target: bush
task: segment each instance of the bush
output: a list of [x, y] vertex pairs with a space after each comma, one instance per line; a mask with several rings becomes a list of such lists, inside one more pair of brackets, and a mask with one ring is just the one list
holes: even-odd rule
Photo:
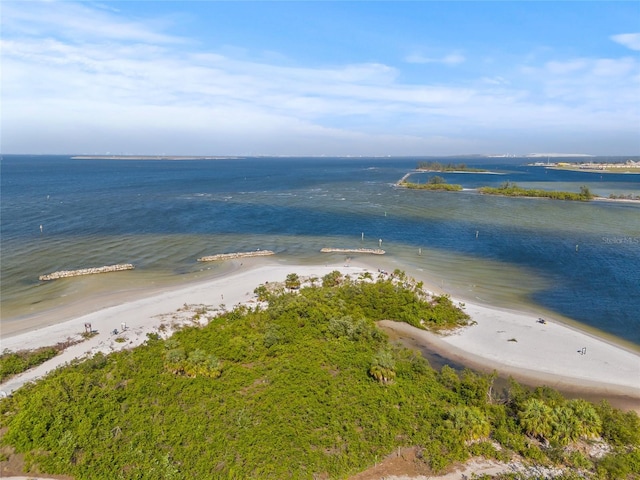
[[41, 364], [57, 355], [63, 348], [51, 347], [45, 347], [30, 351], [25, 350], [13, 353], [6, 351], [0, 356], [0, 382], [4, 382], [10, 378], [27, 370]]

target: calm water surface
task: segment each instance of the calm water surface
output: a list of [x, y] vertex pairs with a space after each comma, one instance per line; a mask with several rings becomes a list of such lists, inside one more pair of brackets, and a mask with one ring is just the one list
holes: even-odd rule
[[[161, 283], [177, 283], [198, 273], [204, 266], [195, 261], [199, 256], [260, 248], [275, 250], [282, 262], [321, 262], [327, 258], [318, 253], [321, 247], [376, 248], [382, 239], [386, 264], [431, 277], [438, 285], [455, 294], [498, 305], [544, 309], [640, 345], [640, 204], [593, 202], [585, 203], [483, 196], [473, 192], [433, 192], [399, 189], [393, 184], [424, 159], [336, 158], [247, 158], [223, 160], [77, 160], [62, 156], [4, 156], [1, 161], [2, 322], [19, 321], [19, 317], [85, 296]], [[447, 173], [440, 175], [467, 188], [499, 184], [508, 180], [525, 187], [577, 191], [585, 184], [596, 194], [640, 194], [640, 175], [573, 172], [526, 166], [528, 159], [446, 159], [442, 162], [464, 162], [492, 170], [500, 175]], [[40, 283], [37, 277], [45, 272], [131, 262], [137, 266], [133, 272]], [[411, 181], [425, 181], [428, 174], [414, 173]], [[208, 265], [213, 271], [224, 267]]]

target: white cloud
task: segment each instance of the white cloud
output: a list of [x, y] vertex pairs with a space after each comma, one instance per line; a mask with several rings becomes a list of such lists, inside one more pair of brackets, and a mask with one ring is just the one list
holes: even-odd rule
[[506, 79], [501, 76], [496, 76], [492, 77], [482, 77], [481, 80], [484, 83], [492, 85], [506, 85], [510, 84], [509, 80]]
[[562, 75], [574, 73], [585, 68], [588, 62], [583, 59], [574, 59], [567, 61], [551, 61], [546, 64], [546, 68], [549, 73], [553, 74]]
[[[138, 153], [233, 154], [380, 154], [453, 153], [500, 149], [492, 145], [505, 130], [513, 137], [539, 138], [569, 129], [600, 139], [599, 131], [626, 132], [638, 123], [639, 64], [634, 58], [575, 58], [501, 68], [496, 62], [476, 77], [456, 77], [455, 83], [425, 78], [406, 84], [401, 67], [372, 62], [297, 66], [278, 52], [254, 53], [223, 46], [199, 47], [196, 43], [165, 33], [164, 20], [130, 22], [111, 12], [91, 10], [87, 4], [55, 4], [52, 10], [60, 9], [61, 25], [46, 23], [45, 4], [23, 11], [11, 2], [9, 33], [3, 36], [2, 125], [4, 151], [68, 152], [128, 151]], [[435, 58], [418, 55], [407, 57], [407, 61], [453, 65], [467, 61], [459, 52]], [[81, 24], [94, 22], [91, 32]]]
[[619, 59], [599, 59], [594, 62], [593, 71], [592, 69], [594, 75], [602, 76], [615, 77], [626, 76], [635, 70], [637, 71], [638, 64], [633, 58], [621, 58]]
[[405, 57], [405, 61], [408, 63], [421, 64], [436, 63], [448, 65], [456, 65], [465, 62], [466, 58], [460, 53], [455, 52], [444, 56], [436, 58], [432, 57], [427, 57], [420, 53], [414, 53], [410, 54]]
[[640, 33], [630, 33], [626, 34], [620, 34], [612, 36], [611, 39], [616, 42], [632, 50], [640, 51]]
[[[97, 10], [86, 5], [64, 1], [59, 2], [37, 1], [27, 2], [3, 2], [1, 20], [4, 34], [27, 34], [33, 36], [37, 35], [42, 37], [51, 36], [80, 40], [92, 39], [146, 42], [164, 44], [185, 42], [184, 38], [162, 33], [159, 28], [171, 23], [169, 19], [158, 18], [145, 22], [126, 20], [104, 10]], [[155, 24], [156, 28], [151, 27], [148, 23]]]

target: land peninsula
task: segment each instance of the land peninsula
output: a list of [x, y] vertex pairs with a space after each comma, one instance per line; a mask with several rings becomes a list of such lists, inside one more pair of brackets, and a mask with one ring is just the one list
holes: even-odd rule
[[[279, 265], [266, 259], [253, 259], [231, 274], [82, 315], [28, 332], [3, 338], [3, 347], [13, 352], [28, 344], [35, 349], [75, 335], [89, 322], [94, 334], [37, 366], [5, 381], [0, 388], [11, 397], [0, 400], [0, 418], [4, 459], [21, 451], [31, 472], [71, 475], [75, 478], [203, 478], [208, 476], [256, 478], [345, 478], [374, 465], [398, 449], [412, 447], [425, 474], [432, 475], [471, 458], [494, 462], [509, 473], [513, 464], [565, 478], [577, 470], [583, 478], [622, 478], [635, 474], [640, 456], [640, 421], [636, 413], [615, 410], [608, 404], [566, 399], [548, 387], [529, 390], [515, 383], [500, 388], [494, 383], [495, 375], [432, 369], [420, 354], [390, 341], [380, 328], [403, 329], [429, 349], [438, 345], [486, 366], [532, 376], [547, 385], [561, 384], [624, 395], [640, 410], [640, 389], [635, 381], [640, 356], [546, 318], [543, 324], [536, 316], [455, 300], [396, 270], [392, 275], [376, 272], [374, 264], [310, 266]], [[282, 282], [295, 274], [300, 283]]]
[[569, 170], [596, 173], [617, 173], [640, 174], [640, 160], [634, 160], [630, 159], [625, 162], [567, 162], [555, 162], [551, 163], [547, 162], [536, 162], [528, 165], [533, 166], [541, 166], [547, 168], [561, 170]]

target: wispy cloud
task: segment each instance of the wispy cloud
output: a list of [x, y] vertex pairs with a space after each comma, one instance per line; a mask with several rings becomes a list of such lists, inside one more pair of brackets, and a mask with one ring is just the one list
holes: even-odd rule
[[457, 65], [465, 62], [466, 58], [461, 54], [457, 52], [454, 52], [441, 57], [429, 57], [424, 55], [420, 53], [414, 53], [410, 54], [405, 57], [405, 61], [408, 63], [421, 64], [427, 64], [432, 63], [450, 65]]
[[625, 34], [620, 34], [612, 36], [611, 39], [616, 42], [632, 50], [640, 51], [640, 33], [629, 33]]
[[117, 15], [117, 10], [100, 8], [91, 8], [90, 4], [86, 4], [67, 2], [52, 2], [35, 0], [27, 2], [4, 2], [2, 9], [2, 23], [4, 34], [64, 38], [77, 41], [92, 39], [143, 42], [164, 44], [168, 43], [185, 42], [184, 38], [179, 37], [162, 32], [161, 27], [169, 25], [170, 21], [165, 18], [156, 18], [143, 21], [126, 20], [121, 18]]
[[164, 153], [403, 154], [496, 150], [496, 135], [528, 137], [541, 132], [557, 134], [561, 127], [595, 133], [604, 130], [626, 132], [637, 126], [640, 67], [633, 57], [607, 58], [553, 58], [550, 51], [544, 60], [522, 60], [523, 65], [479, 67], [458, 52], [433, 58], [414, 53], [403, 60], [415, 64], [434, 64], [429, 70], [460, 71], [441, 67], [463, 64], [474, 72], [461, 74], [452, 82], [423, 79], [407, 83], [403, 70], [407, 64], [393, 65], [370, 61], [315, 65], [280, 61], [287, 56], [280, 52], [245, 52], [237, 55], [229, 45], [205, 45], [171, 33], [171, 18], [128, 19], [113, 11], [67, 2], [50, 4], [10, 2], [3, 6], [3, 99], [3, 140], [7, 151], [25, 151], [37, 145], [44, 151], [133, 151], [139, 153]]

